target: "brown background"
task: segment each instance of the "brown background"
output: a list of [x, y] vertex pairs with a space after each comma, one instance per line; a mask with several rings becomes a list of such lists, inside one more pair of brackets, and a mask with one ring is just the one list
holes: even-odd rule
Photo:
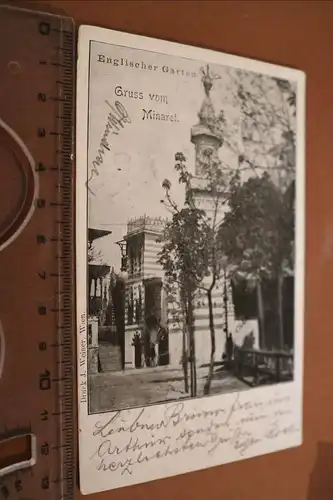
[[333, 500], [333, 332], [331, 327], [333, 306], [333, 74], [333, 1], [124, 1], [118, 1], [55, 1], [45, 2], [73, 17], [77, 25], [90, 24], [208, 48], [301, 69], [307, 73], [307, 136], [306, 145], [307, 199], [307, 254], [305, 327], [304, 422], [304, 443], [302, 447], [203, 471], [91, 496], [91, 500], [145, 500], [152, 497], [161, 500], [196, 500], [203, 497], [210, 500]]

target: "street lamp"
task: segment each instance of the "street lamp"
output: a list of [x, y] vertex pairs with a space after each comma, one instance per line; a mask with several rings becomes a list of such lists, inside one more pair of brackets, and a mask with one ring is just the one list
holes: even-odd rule
[[224, 328], [226, 340], [228, 339], [228, 297], [227, 280], [227, 276], [225, 268], [224, 271], [224, 295], [223, 299], [224, 305], [224, 309], [225, 323]]
[[223, 295], [224, 315], [224, 329], [226, 340], [228, 339], [229, 330], [228, 325], [228, 295], [227, 278], [227, 274], [226, 269], [228, 260], [226, 256], [222, 257], [221, 262], [223, 270], [223, 276], [224, 280], [223, 287]]
[[120, 247], [121, 255], [121, 267], [119, 275], [119, 276], [125, 284], [126, 283], [128, 278], [128, 266], [127, 247], [126, 242], [122, 240], [115, 243]]
[[125, 365], [125, 320], [126, 298], [126, 283], [128, 279], [127, 262], [128, 262], [127, 255], [127, 247], [126, 242], [124, 240], [116, 242], [120, 249], [121, 253], [121, 268], [118, 277], [121, 284], [121, 320], [119, 326], [118, 338], [119, 338], [121, 346], [121, 354], [122, 368], [124, 371]]

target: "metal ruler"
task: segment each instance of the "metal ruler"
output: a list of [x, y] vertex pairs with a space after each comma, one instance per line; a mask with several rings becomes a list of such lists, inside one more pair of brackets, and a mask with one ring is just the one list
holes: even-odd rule
[[73, 209], [73, 179], [75, 28], [72, 19], [33, 11], [2, 6], [0, 10], [0, 272], [0, 498], [30, 500], [58, 500], [74, 498], [76, 478], [75, 473], [74, 402], [75, 398], [74, 332]]

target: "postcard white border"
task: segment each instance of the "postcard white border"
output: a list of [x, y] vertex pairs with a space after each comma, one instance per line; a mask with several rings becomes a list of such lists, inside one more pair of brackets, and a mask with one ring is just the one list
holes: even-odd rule
[[[277, 442], [269, 443], [246, 454], [243, 458], [248, 458], [302, 444], [303, 367], [304, 315], [305, 216], [305, 75], [302, 71], [195, 47], [89, 26], [81, 26], [79, 30], [77, 76], [76, 183], [76, 250], [77, 302], [77, 334], [78, 358], [83, 362], [78, 364], [78, 397], [79, 403], [85, 386], [87, 391], [87, 317], [86, 313], [87, 281], [87, 160], [88, 116], [88, 95], [90, 56], [89, 51], [90, 41], [96, 41], [155, 52], [205, 61], [209, 63], [225, 65], [297, 82], [297, 141], [296, 190], [296, 240], [295, 321], [295, 361], [294, 382], [277, 385], [277, 394], [291, 396], [293, 417], [298, 426], [298, 432]], [[97, 492], [193, 471], [238, 460], [233, 454], [201, 459], [196, 451], [195, 460], [160, 459], [158, 466], [143, 468], [139, 475], [123, 478], [119, 475], [99, 475], [89, 464], [89, 456], [91, 449], [92, 429], [99, 415], [88, 415], [88, 403], [79, 404], [79, 444], [80, 488], [83, 494]], [[186, 400], [185, 405], [188, 410], [201, 407], [214, 407], [230, 400], [230, 393], [197, 400]], [[254, 401], [271, 393], [272, 389], [263, 387], [245, 392]], [[150, 422], [154, 420], [154, 415], [160, 413], [165, 405], [151, 406]]]

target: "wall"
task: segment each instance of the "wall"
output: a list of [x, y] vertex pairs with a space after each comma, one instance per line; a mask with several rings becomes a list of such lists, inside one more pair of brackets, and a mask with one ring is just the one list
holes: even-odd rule
[[306, 309], [304, 412], [304, 443], [302, 447], [204, 471], [93, 496], [91, 500], [143, 500], [156, 497], [160, 500], [198, 500], [203, 497], [212, 500], [329, 500], [333, 498], [333, 385], [332, 358], [333, 346], [332, 323], [333, 273], [333, 205], [332, 201], [333, 169], [333, 150], [332, 145], [333, 129], [332, 92], [333, 72], [333, 3], [317, 1], [249, 1], [207, 1], [201, 2], [143, 1], [74, 1], [52, 2], [53, 6], [74, 17], [77, 24], [93, 24], [223, 51], [302, 69], [307, 73], [307, 233]]

